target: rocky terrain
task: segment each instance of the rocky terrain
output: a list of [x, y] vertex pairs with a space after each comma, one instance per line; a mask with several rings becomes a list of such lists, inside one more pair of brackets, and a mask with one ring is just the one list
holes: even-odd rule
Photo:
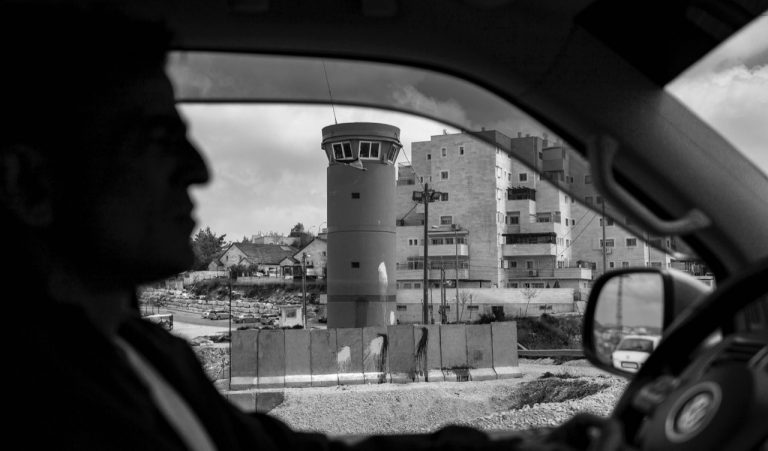
[[485, 430], [522, 430], [553, 426], [563, 422], [577, 412], [589, 412], [603, 416], [608, 415], [626, 384], [624, 380], [598, 370], [581, 361], [558, 365], [528, 361], [521, 361], [524, 378], [478, 382], [453, 382], [343, 386], [320, 388], [288, 389], [282, 390], [283, 402], [269, 412], [293, 427], [302, 430], [323, 432], [329, 434], [378, 434], [430, 432], [451, 424], [467, 425]]

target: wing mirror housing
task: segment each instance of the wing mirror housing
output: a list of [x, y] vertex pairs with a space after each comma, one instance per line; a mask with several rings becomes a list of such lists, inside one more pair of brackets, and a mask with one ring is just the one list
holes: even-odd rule
[[711, 287], [687, 273], [673, 269], [645, 268], [634, 268], [607, 272], [594, 283], [587, 304], [584, 318], [583, 345], [585, 357], [596, 366], [612, 373], [628, 376], [638, 371], [663, 338], [665, 329], [685, 310], [696, 303], [711, 291]]

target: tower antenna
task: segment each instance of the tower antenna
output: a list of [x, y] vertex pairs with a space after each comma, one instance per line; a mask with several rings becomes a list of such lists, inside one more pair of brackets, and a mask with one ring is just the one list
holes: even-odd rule
[[334, 106], [332, 94], [328, 76], [325, 61], [323, 60], [322, 62], [327, 86], [332, 109], [334, 118], [334, 124], [338, 124]]

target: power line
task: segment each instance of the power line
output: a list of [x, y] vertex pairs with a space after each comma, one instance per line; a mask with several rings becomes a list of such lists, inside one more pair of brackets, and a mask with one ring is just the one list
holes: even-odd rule
[[334, 118], [334, 122], [336, 125], [338, 124], [336, 115], [335, 110], [331, 89], [327, 72], [326, 67], [325, 61], [323, 60], [322, 59], [322, 63], [328, 90], [329, 94], [330, 103], [332, 108]]

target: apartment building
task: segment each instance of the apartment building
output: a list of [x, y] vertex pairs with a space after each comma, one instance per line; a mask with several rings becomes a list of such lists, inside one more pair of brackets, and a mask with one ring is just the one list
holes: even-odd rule
[[[572, 199], [521, 162], [525, 158], [538, 168], [552, 167], [553, 155], [565, 155], [561, 150], [546, 149], [546, 140], [529, 136], [511, 139], [495, 131], [481, 132], [502, 145], [495, 146], [468, 134], [447, 134], [434, 136], [428, 141], [412, 143], [412, 163], [398, 170], [397, 195], [398, 226], [397, 231], [397, 280], [400, 288], [419, 288], [423, 280], [424, 205], [413, 201], [413, 192], [422, 190], [422, 182], [440, 193], [429, 205], [429, 280], [437, 282], [443, 269], [447, 280], [465, 287], [558, 288], [586, 288], [592, 277], [591, 269], [577, 267], [572, 257], [571, 242], [573, 227]], [[504, 149], [515, 148], [514, 156]]]
[[[584, 206], [551, 182], [555, 181], [573, 189], [587, 204], [600, 205], [603, 201], [593, 188], [587, 164], [573, 156], [563, 144], [535, 136], [508, 137], [498, 131], [483, 131], [475, 133], [433, 135], [429, 141], [413, 142], [411, 162], [398, 168], [396, 205], [397, 211], [397, 279], [399, 288], [421, 288], [423, 281], [424, 255], [424, 203], [414, 202], [414, 192], [423, 191], [423, 183], [436, 192], [428, 206], [429, 278], [431, 284], [437, 284], [444, 273], [449, 285], [458, 282], [460, 287], [557, 288], [574, 288], [586, 293], [592, 279], [603, 272], [603, 244], [608, 269], [629, 266], [670, 266], [670, 256], [648, 245], [649, 237], [640, 237], [628, 230], [626, 219], [614, 220], [620, 216], [606, 205], [606, 217]], [[496, 145], [477, 139], [478, 134]], [[522, 161], [538, 169], [534, 171]]]

